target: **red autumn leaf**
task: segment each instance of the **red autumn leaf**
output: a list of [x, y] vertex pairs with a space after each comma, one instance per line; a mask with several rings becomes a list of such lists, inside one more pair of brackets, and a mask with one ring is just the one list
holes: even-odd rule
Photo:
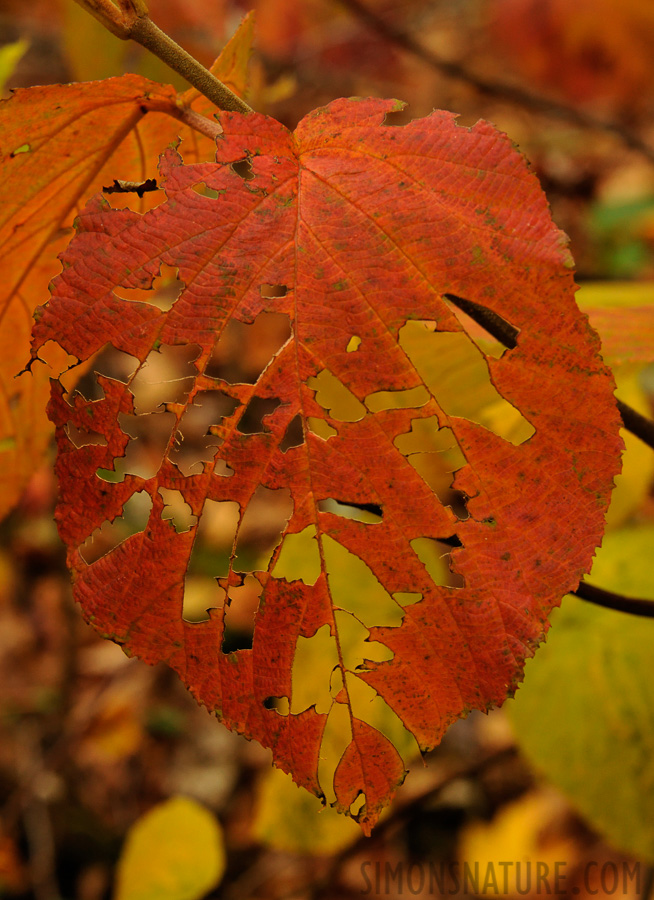
[[[521, 680], [524, 661], [544, 636], [549, 611], [587, 570], [598, 540], [621, 449], [610, 374], [597, 354], [598, 341], [574, 303], [570, 260], [537, 181], [506, 137], [484, 122], [466, 130], [441, 111], [401, 128], [383, 124], [385, 115], [400, 107], [391, 100], [339, 100], [305, 118], [293, 134], [264, 115], [223, 114], [216, 163], [185, 164], [172, 148], [161, 157], [161, 180], [168, 199], [142, 216], [95, 198], [82, 213], [48, 306], [38, 312], [33, 352], [50, 339], [83, 361], [109, 343], [134, 361], [129, 378], [98, 376], [102, 396], [92, 401], [54, 385], [49, 413], [56, 424], [60, 494], [57, 518], [83, 612], [98, 630], [148, 662], [165, 661], [227, 726], [272, 748], [274, 763], [321, 797], [317, 766], [329, 714], [349, 708], [352, 731], [334, 775], [335, 804], [370, 828], [404, 776], [404, 763], [389, 738], [370, 721], [371, 704], [357, 702], [361, 689], [373, 689], [424, 749], [432, 748], [458, 716], [503, 702]], [[237, 504], [241, 524], [259, 486], [290, 501], [288, 521], [266, 571], [250, 571], [237, 557], [238, 529], [228, 572], [217, 573], [222, 599], [203, 623], [183, 619], [184, 579], [203, 509], [209, 501]], [[454, 342], [468, 343], [530, 435], [511, 441], [464, 417], [469, 399], [450, 389], [457, 372], [434, 378], [433, 367]], [[298, 703], [297, 651], [326, 627], [336, 654], [328, 712]], [[246, 383], [230, 378], [224, 342], [233, 329], [273, 325], [279, 338], [272, 358]], [[468, 339], [450, 297], [464, 298], [512, 326], [518, 341], [499, 358], [485, 357]], [[453, 484], [467, 508], [446, 507], [418, 470], [425, 437], [463, 453]], [[247, 573], [260, 596], [251, 650], [221, 651], [225, 619]], [[98, 529], [120, 518], [135, 494], [150, 510], [142, 529], [95, 560], [88, 553]], [[202, 404], [210, 410], [211, 459], [189, 471], [180, 464], [178, 441], [189, 435], [188, 417]], [[138, 475], [120, 468], [134, 430], [146, 421], [164, 437], [157, 460]], [[374, 605], [344, 587], [330, 563], [340, 552], [379, 582]], [[184, 356], [183, 372], [153, 400], [143, 402], [139, 386], [164, 354]], [[151, 286], [162, 266], [177, 269], [181, 291], [168, 310], [125, 293]], [[164, 514], [171, 490], [184, 499], [195, 523], [179, 533]], [[452, 572], [443, 577], [423, 559], [425, 543], [450, 556]], [[301, 575], [292, 573], [286, 557], [302, 538], [306, 561]], [[353, 655], [342, 630], [351, 624], [367, 634]]]

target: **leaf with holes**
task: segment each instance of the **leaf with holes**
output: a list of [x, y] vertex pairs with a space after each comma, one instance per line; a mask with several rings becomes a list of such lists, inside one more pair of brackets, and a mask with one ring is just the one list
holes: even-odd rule
[[[293, 134], [264, 115], [224, 114], [215, 163], [186, 164], [170, 147], [162, 157], [160, 175], [168, 199], [143, 215], [113, 208], [98, 197], [83, 211], [48, 305], [39, 311], [32, 352], [51, 339], [82, 361], [111, 343], [121, 367], [98, 375], [91, 400], [54, 385], [49, 411], [57, 429], [58, 521], [84, 614], [100, 632], [148, 662], [167, 661], [195, 695], [233, 729], [272, 749], [275, 764], [369, 829], [402, 780], [411, 746], [429, 750], [459, 716], [503, 702], [521, 680], [524, 662], [546, 633], [548, 612], [587, 570], [600, 534], [621, 447], [611, 377], [597, 354], [598, 340], [575, 305], [570, 260], [536, 179], [506, 138], [485, 122], [467, 130], [442, 111], [400, 128], [384, 122], [400, 105], [392, 100], [339, 100], [306, 116]], [[190, 615], [183, 596], [194, 545], [208, 516], [217, 516], [230, 535], [228, 553], [214, 559], [215, 592], [208, 615]], [[246, 553], [242, 532], [260, 526], [264, 510], [273, 510], [278, 538], [256, 559]], [[505, 335], [506, 350], [499, 353], [467, 330], [470, 317]], [[178, 286], [166, 304], [143, 302], [144, 292], [170, 271]], [[230, 650], [229, 635], [256, 609], [251, 646]], [[473, 422], [480, 390], [493, 414]], [[239, 343], [251, 336], [248, 361], [239, 364]], [[184, 448], [202, 445], [194, 459]]]
[[[22, 373], [28, 353], [33, 310], [47, 293], [48, 282], [57, 272], [57, 255], [68, 241], [74, 216], [87, 199], [115, 179], [143, 181], [155, 174], [159, 153], [166, 144], [182, 139], [188, 160], [210, 159], [213, 154], [212, 140], [177, 120], [181, 107], [210, 114], [211, 105], [191, 89], [178, 97], [174, 89], [133, 75], [82, 84], [40, 86], [16, 90], [11, 98], [0, 102], [0, 159], [4, 175], [0, 187], [0, 250], [4, 262], [0, 294], [0, 518], [4, 517], [19, 498], [30, 475], [42, 460], [51, 438], [51, 427], [42, 413], [49, 394], [49, 372], [41, 366], [32, 378]], [[216, 61], [212, 70], [238, 92], [245, 93], [247, 60], [251, 49], [253, 20], [248, 15]], [[59, 353], [46, 359], [58, 372], [67, 362]], [[141, 196], [140, 205], [145, 209], [148, 203]]]

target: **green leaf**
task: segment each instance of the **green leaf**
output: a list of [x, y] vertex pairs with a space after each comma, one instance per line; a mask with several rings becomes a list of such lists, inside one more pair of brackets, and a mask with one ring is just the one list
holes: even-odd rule
[[118, 865], [116, 890], [114, 900], [194, 900], [203, 896], [220, 882], [225, 868], [225, 854], [222, 831], [215, 817], [205, 808], [189, 798], [178, 796], [156, 806], [138, 820], [129, 831]]
[[[537, 657], [527, 663], [525, 683], [508, 709], [521, 747], [533, 764], [564, 792], [583, 815], [618, 848], [654, 861], [654, 696], [650, 688], [654, 677], [654, 621], [597, 607], [568, 596], [560, 611], [554, 611], [552, 632]], [[620, 530], [607, 535], [592, 570], [591, 582], [607, 589], [654, 599], [651, 571], [651, 554], [654, 541], [654, 526]]]

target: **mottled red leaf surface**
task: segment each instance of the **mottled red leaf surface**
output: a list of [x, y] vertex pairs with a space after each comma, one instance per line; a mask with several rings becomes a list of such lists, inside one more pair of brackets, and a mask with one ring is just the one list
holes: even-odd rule
[[[459, 129], [450, 114], [439, 112], [400, 128], [383, 124], [396, 102], [339, 100], [305, 118], [293, 134], [264, 115], [223, 114], [216, 163], [183, 164], [176, 150], [167, 149], [160, 167], [167, 200], [145, 214], [113, 209], [99, 196], [86, 207], [34, 334], [34, 351], [51, 339], [83, 361], [109, 343], [132, 362], [129, 375], [98, 377], [101, 396], [90, 401], [55, 384], [49, 409], [57, 430], [60, 495], [57, 518], [84, 613], [98, 630], [151, 664], [163, 659], [226, 725], [272, 749], [274, 762], [318, 796], [333, 790], [317, 777], [321, 743], [332, 715], [350, 714], [349, 734], [333, 776], [336, 806], [355, 815], [368, 830], [405, 775], [405, 763], [382, 727], [373, 725], [371, 693], [426, 751], [460, 715], [501, 703], [518, 686], [525, 661], [545, 634], [548, 612], [587, 570], [598, 541], [621, 449], [610, 375], [597, 354], [598, 340], [574, 302], [570, 259], [536, 179], [505, 136], [486, 123]], [[183, 616], [185, 574], [204, 509], [209, 502], [238, 505], [234, 547], [228, 571], [217, 572], [216, 604], [205, 621], [189, 622]], [[456, 370], [438, 371], [454, 344], [468, 345], [520, 427], [511, 439], [465, 417], [467, 397], [458, 395]], [[286, 504], [288, 518], [266, 571], [244, 564], [238, 554], [238, 529], [260, 486]], [[224, 343], [232, 332], [264, 324], [278, 335], [274, 354], [247, 383], [231, 378]], [[486, 357], [467, 336], [450, 295], [492, 311], [517, 332], [517, 343], [497, 358]], [[308, 674], [293, 664], [325, 633], [334, 653], [327, 706], [294, 701]], [[260, 595], [251, 649], [222, 652], [222, 637], [235, 595], [247, 578]], [[146, 514], [140, 530], [102, 555], [92, 554], [98, 529], [120, 519], [136, 494]], [[205, 432], [214, 440], [210, 459], [185, 469], [178, 450], [198, 407], [214, 411]], [[148, 470], [135, 475], [121, 465], [146, 418], [164, 439]], [[425, 475], [424, 456], [459, 458], [452, 479], [458, 502], [445, 506]], [[148, 406], [140, 387], [159, 357], [185, 356], [180, 372]], [[128, 292], [149, 287], [163, 268], [177, 270], [182, 289], [167, 309]], [[374, 603], [349, 588], [338, 558], [377, 584]], [[191, 527], [177, 530], [165, 508], [174, 494], [191, 510]], [[424, 547], [436, 548], [430, 565]]]

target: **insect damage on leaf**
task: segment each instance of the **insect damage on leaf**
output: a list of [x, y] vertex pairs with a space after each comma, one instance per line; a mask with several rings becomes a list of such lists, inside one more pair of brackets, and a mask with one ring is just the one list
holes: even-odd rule
[[[148, 662], [167, 661], [196, 696], [231, 728], [271, 748], [274, 762], [301, 784], [370, 828], [401, 782], [410, 752], [432, 748], [457, 717], [501, 703], [520, 683], [524, 662], [545, 634], [549, 611], [586, 571], [597, 543], [621, 450], [611, 377], [597, 353], [598, 341], [574, 303], [568, 254], [536, 179], [506, 138], [485, 122], [466, 130], [443, 111], [396, 128], [383, 124], [395, 102], [339, 100], [306, 116], [293, 134], [264, 115], [223, 114], [215, 162], [186, 165], [172, 148], [161, 159], [161, 183], [168, 199], [142, 216], [95, 199], [83, 210], [48, 304], [35, 325], [33, 351], [51, 339], [82, 361], [109, 345], [123, 370], [99, 372], [84, 395], [54, 384], [49, 411], [58, 433], [59, 523], [80, 604], [94, 626]], [[177, 286], [165, 305], [143, 293], [168, 271]], [[512, 338], [497, 349], [498, 326]]]
[[103, 192], [107, 194], [118, 193], [136, 193], [139, 198], [142, 198], [145, 193], [159, 190], [156, 179], [147, 179], [141, 182], [137, 182], [114, 179], [113, 184], [102, 188]]

